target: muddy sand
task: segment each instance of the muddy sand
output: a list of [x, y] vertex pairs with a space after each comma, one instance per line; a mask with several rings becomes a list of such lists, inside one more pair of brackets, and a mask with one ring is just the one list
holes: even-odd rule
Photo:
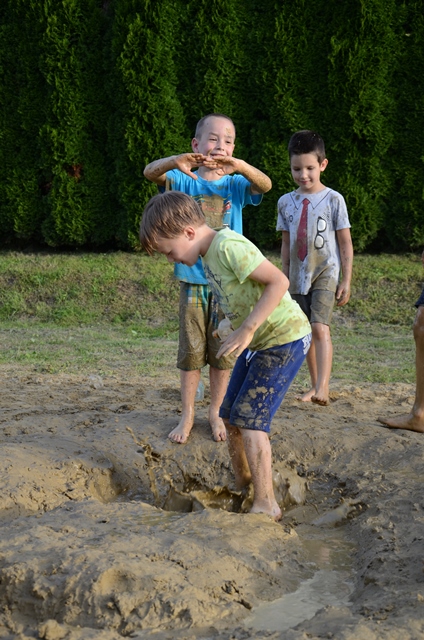
[[165, 378], [155, 386], [147, 380], [27, 374], [14, 369], [1, 372], [0, 638], [90, 639], [141, 638], [167, 639], [252, 638], [367, 640], [412, 640], [424, 638], [424, 500], [423, 435], [386, 429], [375, 418], [408, 410], [413, 400], [413, 385], [333, 386], [329, 408], [298, 403], [294, 386], [274, 420], [271, 440], [279, 499], [285, 507], [283, 521], [275, 524], [268, 516], [243, 514], [243, 500], [234, 490], [226, 443], [213, 443], [206, 420], [207, 399], [198, 405], [195, 427], [187, 445], [174, 445], [166, 437], [179, 418], [179, 381]]

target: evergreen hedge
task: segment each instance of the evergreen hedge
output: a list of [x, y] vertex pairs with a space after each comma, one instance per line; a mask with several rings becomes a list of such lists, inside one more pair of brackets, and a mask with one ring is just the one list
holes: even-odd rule
[[424, 157], [420, 135], [424, 122], [424, 82], [423, 69], [424, 14], [421, 0], [299, 0], [295, 2], [268, 0], [113, 0], [3, 0], [0, 7], [0, 211], [1, 244], [37, 242], [59, 247], [137, 247], [137, 228], [145, 203], [157, 189], [143, 178], [143, 167], [153, 159], [189, 150], [197, 119], [214, 110], [233, 117], [237, 129], [236, 154], [269, 174], [274, 184], [260, 207], [246, 209], [244, 232], [262, 246], [271, 247], [279, 241], [275, 228], [277, 197], [293, 188], [286, 149], [290, 135], [299, 128], [315, 128], [325, 138], [329, 163], [323, 182], [344, 194], [350, 215], [355, 250], [409, 250], [424, 247]]

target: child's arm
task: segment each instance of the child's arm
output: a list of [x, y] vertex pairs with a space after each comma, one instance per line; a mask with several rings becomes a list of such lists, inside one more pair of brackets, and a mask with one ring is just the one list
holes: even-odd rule
[[251, 188], [251, 192], [253, 195], [267, 193], [272, 187], [272, 183], [269, 177], [261, 171], [244, 161], [240, 159], [229, 156], [214, 158], [207, 155], [202, 165], [209, 168], [216, 168], [221, 170], [223, 175], [231, 174], [235, 172], [239, 173], [245, 177], [250, 182]]
[[281, 255], [282, 265], [282, 270], [288, 279], [289, 278], [290, 256], [290, 232], [282, 230], [282, 235]]
[[174, 169], [178, 169], [195, 180], [197, 180], [197, 176], [192, 171], [192, 169], [201, 165], [205, 157], [203, 154], [193, 153], [185, 153], [160, 159], [159, 159], [148, 164], [144, 170], [144, 176], [149, 180], [161, 186], [164, 186], [166, 182], [166, 172]]
[[261, 296], [249, 315], [243, 322], [225, 341], [222, 345], [217, 354], [218, 358], [228, 355], [233, 352], [238, 357], [247, 346], [251, 343], [254, 333], [258, 328], [274, 310], [278, 305], [280, 301], [287, 291], [289, 286], [289, 282], [286, 276], [276, 267], [266, 259], [249, 275], [249, 278], [263, 284], [265, 287]]
[[353, 247], [349, 228], [347, 228], [336, 231], [337, 240], [339, 248], [342, 272], [342, 278], [337, 288], [336, 294], [337, 306], [344, 306], [349, 301], [350, 295], [350, 288], [352, 275], [353, 259]]

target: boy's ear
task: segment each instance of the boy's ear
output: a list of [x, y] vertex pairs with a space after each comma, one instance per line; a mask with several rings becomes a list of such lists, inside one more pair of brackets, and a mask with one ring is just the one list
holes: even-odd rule
[[191, 226], [187, 226], [184, 230], [184, 234], [188, 240], [192, 240], [195, 237], [196, 233], [195, 228]]
[[195, 138], [193, 138], [191, 142], [191, 146], [193, 151], [196, 153], [198, 152], [198, 140]]
[[320, 171], [323, 172], [326, 168], [328, 164], [328, 160], [326, 157], [321, 164], [320, 167]]

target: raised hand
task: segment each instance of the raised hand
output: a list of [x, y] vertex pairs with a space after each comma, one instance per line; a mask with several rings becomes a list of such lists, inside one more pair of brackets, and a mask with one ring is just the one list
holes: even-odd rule
[[229, 175], [237, 171], [237, 166], [238, 160], [231, 156], [216, 156], [208, 155], [203, 157], [202, 166], [203, 166], [209, 169], [214, 169], [218, 175]]
[[193, 172], [192, 170], [204, 164], [205, 155], [198, 153], [191, 152], [193, 153], [186, 153], [175, 156], [174, 159], [175, 168], [180, 170], [183, 173], [189, 176], [195, 180], [197, 180], [197, 176]]

